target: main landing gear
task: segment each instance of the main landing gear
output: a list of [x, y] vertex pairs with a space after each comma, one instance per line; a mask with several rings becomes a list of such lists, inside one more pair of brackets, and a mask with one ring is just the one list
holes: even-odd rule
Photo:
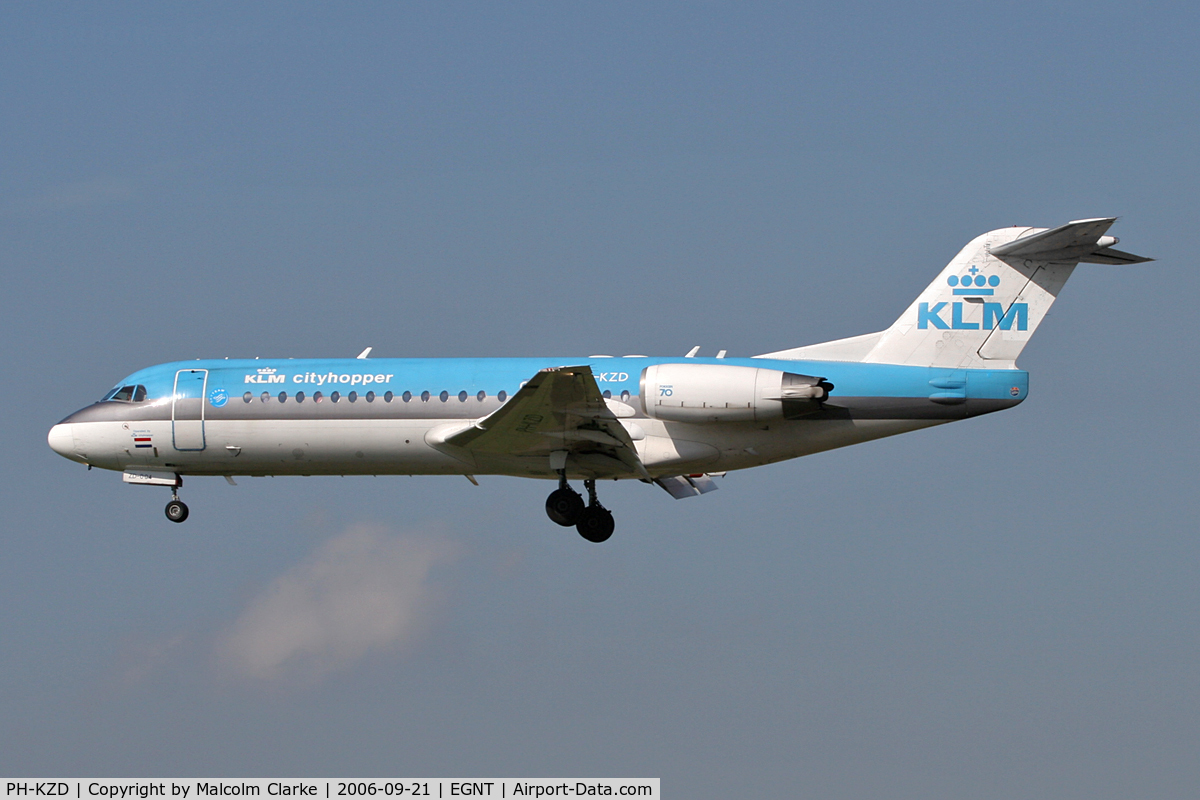
[[565, 527], [574, 526], [582, 537], [589, 541], [597, 543], [607, 540], [613, 534], [615, 523], [612, 514], [598, 502], [593, 478], [584, 481], [588, 494], [588, 502], [586, 506], [581, 495], [569, 486], [565, 476], [565, 470], [559, 470], [559, 488], [550, 494], [546, 502], [546, 511], [551, 520]]
[[189, 512], [187, 505], [182, 502], [178, 497], [177, 491], [173, 490], [171, 501], [165, 506], [165, 515], [171, 521], [177, 523], [182, 523], [187, 519]]

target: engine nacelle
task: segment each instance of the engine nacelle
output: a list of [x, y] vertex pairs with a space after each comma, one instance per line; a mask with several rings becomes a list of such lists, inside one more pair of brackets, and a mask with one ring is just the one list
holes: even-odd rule
[[727, 422], [798, 418], [818, 411], [833, 386], [822, 378], [768, 369], [727, 365], [667, 363], [647, 367], [641, 374], [640, 395], [644, 414], [655, 419], [684, 422]]

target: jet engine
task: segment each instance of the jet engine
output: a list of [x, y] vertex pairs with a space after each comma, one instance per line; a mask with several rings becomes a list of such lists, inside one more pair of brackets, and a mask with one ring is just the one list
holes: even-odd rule
[[699, 423], [708, 422], [763, 421], [774, 419], [795, 419], [818, 411], [834, 386], [823, 378], [768, 369], [727, 365], [667, 363], [647, 367], [641, 374], [640, 394], [643, 410], [649, 417], [662, 420]]

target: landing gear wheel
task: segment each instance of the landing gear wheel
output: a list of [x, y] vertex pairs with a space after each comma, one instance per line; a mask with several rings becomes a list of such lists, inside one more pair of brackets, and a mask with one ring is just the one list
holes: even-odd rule
[[165, 507], [165, 515], [171, 521], [177, 523], [181, 523], [187, 519], [189, 512], [188, 507], [183, 502], [173, 498]]
[[585, 510], [584, 499], [570, 487], [557, 489], [549, 495], [546, 501], [546, 511], [551, 520], [559, 525], [568, 527], [576, 524]]
[[576, 526], [579, 533], [582, 537], [591, 542], [598, 543], [603, 542], [610, 538], [615, 528], [615, 523], [611, 512], [599, 505], [592, 505], [585, 509], [579, 519]]

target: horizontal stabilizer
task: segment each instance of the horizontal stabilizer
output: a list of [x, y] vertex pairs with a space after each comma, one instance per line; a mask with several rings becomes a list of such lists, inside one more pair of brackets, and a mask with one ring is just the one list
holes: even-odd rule
[[1078, 261], [1091, 263], [1122, 264], [1140, 263], [1153, 260], [1111, 249], [1119, 241], [1116, 237], [1104, 235], [1109, 228], [1117, 219], [1113, 217], [1073, 221], [1058, 227], [1021, 237], [990, 249], [991, 255], [1003, 259], [1026, 259], [1042, 261]]
[[1148, 262], [1154, 260], [1153, 258], [1143, 257], [1109, 247], [1105, 247], [1081, 258], [1080, 262], [1102, 264], [1123, 265]]

